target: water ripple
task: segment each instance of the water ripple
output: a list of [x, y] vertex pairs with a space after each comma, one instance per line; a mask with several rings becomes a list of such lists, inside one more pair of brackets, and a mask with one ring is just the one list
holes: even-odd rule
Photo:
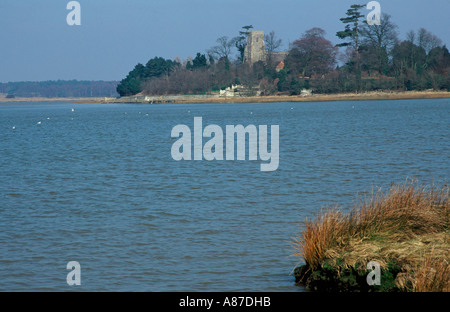
[[[69, 113], [73, 103], [0, 104], [0, 127], [2, 131], [0, 166], [0, 291], [295, 291], [305, 291], [295, 285], [291, 272], [300, 260], [289, 256], [293, 253], [290, 241], [302, 227], [300, 223], [326, 206], [352, 207], [357, 193], [363, 194], [373, 186], [382, 187], [414, 177], [426, 183], [448, 181], [450, 152], [449, 100], [416, 100], [407, 101], [300, 103], [291, 111], [292, 103], [250, 104], [246, 105], [184, 104], [146, 106], [130, 104], [77, 105], [74, 121]], [[171, 129], [179, 123], [193, 127], [193, 115], [204, 117], [204, 123], [225, 126], [229, 124], [280, 125], [280, 168], [274, 173], [264, 173], [259, 170], [260, 161], [174, 161], [171, 157]], [[82, 285], [77, 290], [66, 285], [66, 264], [70, 261], [79, 261], [82, 269]], [[11, 120], [17, 128], [11, 132]]]

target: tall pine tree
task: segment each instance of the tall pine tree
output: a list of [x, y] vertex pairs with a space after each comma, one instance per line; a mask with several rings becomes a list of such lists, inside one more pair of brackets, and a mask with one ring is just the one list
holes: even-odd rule
[[355, 76], [356, 80], [356, 87], [358, 91], [361, 89], [361, 64], [359, 50], [359, 40], [361, 29], [362, 23], [361, 18], [366, 16], [360, 13], [361, 9], [365, 7], [365, 5], [360, 5], [354, 4], [348, 9], [346, 13], [346, 17], [339, 19], [346, 25], [344, 30], [336, 33], [339, 38], [343, 40], [349, 40], [349, 41], [336, 45], [339, 47], [346, 47], [351, 46], [353, 49], [355, 59], [356, 69], [355, 68], [356, 74]]

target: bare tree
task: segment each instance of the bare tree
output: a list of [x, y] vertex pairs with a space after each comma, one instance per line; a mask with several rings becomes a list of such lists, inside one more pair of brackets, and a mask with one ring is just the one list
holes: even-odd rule
[[277, 51], [281, 45], [282, 44], [282, 40], [277, 38], [274, 31], [269, 32], [271, 33], [265, 35], [264, 37], [266, 50], [268, 58], [268, 62], [271, 63], [272, 57], [272, 53]]
[[415, 44], [416, 42], [416, 35], [414, 30], [410, 30], [406, 35], [406, 41], [411, 42], [409, 43]]
[[374, 64], [380, 75], [387, 69], [388, 63], [393, 49], [399, 41], [398, 38], [397, 26], [391, 21], [391, 17], [389, 14], [383, 13], [380, 25], [368, 25], [367, 21], [361, 31], [361, 46], [364, 47], [364, 53], [367, 59], [372, 58]]
[[336, 62], [336, 58], [338, 50], [330, 41], [324, 38], [325, 32], [322, 28], [312, 28], [304, 33], [302, 37], [294, 42], [288, 56], [287, 61], [289, 62], [291, 70], [299, 72], [304, 78], [307, 75], [311, 75], [315, 74], [322, 75], [333, 69]]
[[442, 40], [432, 33], [427, 30], [423, 28], [420, 28], [417, 32], [417, 34], [415, 31], [411, 30], [406, 34], [407, 41], [420, 47], [424, 49], [427, 54], [434, 48], [442, 46]]
[[442, 40], [435, 35], [423, 28], [418, 29], [417, 38], [417, 43], [419, 47], [424, 48], [424, 49], [427, 54], [433, 49], [438, 47], [442, 45]]
[[208, 52], [209, 55], [212, 55], [218, 59], [224, 58], [229, 60], [230, 54], [231, 56], [232, 47], [233, 47], [235, 43], [235, 39], [234, 38], [230, 39], [226, 36], [223, 36], [217, 39], [217, 41], [218, 45], [215, 46], [211, 48]]

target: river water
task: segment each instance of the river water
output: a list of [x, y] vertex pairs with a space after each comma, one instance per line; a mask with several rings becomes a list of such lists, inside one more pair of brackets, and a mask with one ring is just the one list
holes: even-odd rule
[[[348, 102], [239, 104], [85, 104], [63, 103], [0, 103], [0, 291], [252, 291], [297, 292], [306, 290], [294, 285], [292, 271], [302, 260], [293, 256], [292, 239], [299, 234], [302, 221], [313, 216], [326, 206], [352, 207], [357, 195], [379, 187], [385, 190], [393, 183], [400, 183], [411, 177], [427, 184], [448, 182], [450, 174], [450, 99], [433, 100], [358, 101]], [[279, 168], [274, 172], [261, 172], [259, 160], [253, 161], [175, 161], [171, 155], [171, 148], [176, 139], [171, 137], [172, 128], [182, 123], [193, 130], [194, 117], [202, 117], [204, 127], [215, 123], [225, 130], [227, 125], [279, 125]], [[69, 260], [80, 263], [81, 285], [68, 286], [67, 277], [72, 270], [66, 267]]]

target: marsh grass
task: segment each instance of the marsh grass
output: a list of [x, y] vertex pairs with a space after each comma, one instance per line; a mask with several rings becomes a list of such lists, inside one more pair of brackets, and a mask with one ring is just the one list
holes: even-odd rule
[[332, 266], [338, 275], [351, 268], [358, 268], [363, 272], [367, 263], [377, 261], [383, 269], [388, 270], [390, 264], [395, 263], [400, 273], [395, 276], [395, 285], [399, 290], [423, 292], [430, 291], [450, 291], [449, 238], [449, 187], [421, 186], [415, 181], [406, 181], [406, 183], [392, 186], [387, 193], [372, 190], [369, 197], [359, 198], [353, 208], [347, 214], [334, 207], [322, 210], [315, 220], [305, 220], [304, 228], [299, 237], [293, 239], [293, 245], [296, 251], [295, 255], [304, 260], [306, 268], [310, 271], [320, 270], [325, 265]]

